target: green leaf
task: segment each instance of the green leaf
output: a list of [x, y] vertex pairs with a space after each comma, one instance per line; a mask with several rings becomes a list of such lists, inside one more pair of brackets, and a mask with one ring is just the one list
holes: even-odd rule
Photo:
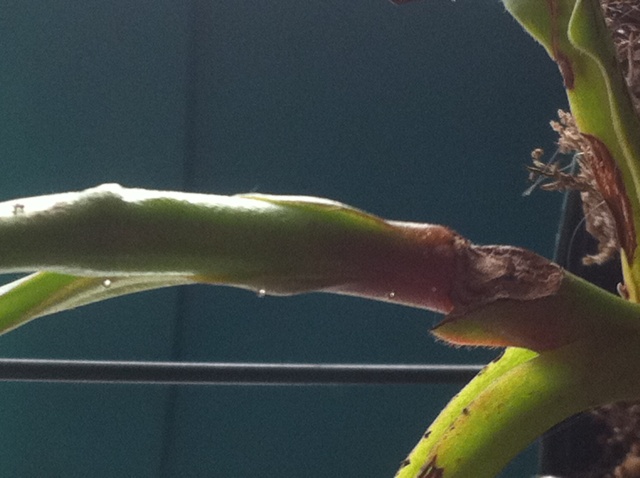
[[36, 318], [122, 295], [163, 287], [193, 283], [190, 279], [171, 276], [146, 276], [116, 277], [112, 279], [106, 279], [94, 277], [80, 277], [50, 272], [38, 272], [0, 287], [0, 333], [5, 333]]
[[429, 428], [423, 437], [402, 464], [396, 476], [398, 478], [411, 478], [436, 476], [441, 464], [436, 462], [437, 458], [438, 445], [449, 436], [449, 432], [458, 418], [467, 414], [468, 410], [474, 399], [487, 389], [494, 381], [521, 364], [537, 356], [536, 353], [525, 349], [509, 348], [501, 357], [488, 365], [459, 393], [449, 403]]

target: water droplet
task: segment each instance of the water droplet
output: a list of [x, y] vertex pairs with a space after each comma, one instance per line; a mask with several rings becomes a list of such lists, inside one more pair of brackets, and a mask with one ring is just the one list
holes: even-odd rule
[[390, 292], [389, 292], [387, 296], [388, 296], [389, 299], [393, 299], [396, 295], [397, 294], [393, 291], [392, 291]]
[[110, 287], [112, 283], [110, 279], [105, 279], [102, 283], [103, 287], [108, 288]]
[[13, 215], [15, 216], [24, 214], [24, 205], [22, 204], [17, 203], [13, 205]]
[[266, 290], [264, 289], [259, 289], [257, 292], [257, 294], [258, 298], [262, 298], [266, 296]]
[[432, 287], [431, 290], [432, 293], [436, 293], [438, 289], [436, 288], [438, 287]]

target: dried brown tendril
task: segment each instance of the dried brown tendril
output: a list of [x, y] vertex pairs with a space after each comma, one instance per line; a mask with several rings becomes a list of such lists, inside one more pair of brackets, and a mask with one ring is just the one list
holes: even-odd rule
[[576, 167], [568, 171], [560, 166], [559, 161], [552, 161], [545, 163], [540, 159], [543, 153], [541, 149], [537, 149], [532, 152], [532, 165], [528, 167], [530, 174], [529, 180], [540, 182], [540, 190], [559, 191], [575, 190], [580, 192], [585, 219], [586, 229], [598, 242], [598, 249], [596, 254], [588, 255], [583, 258], [584, 265], [602, 264], [615, 257], [620, 245], [617, 235], [615, 221], [610, 209], [604, 200], [598, 189], [591, 166], [594, 154], [591, 144], [579, 131], [571, 114], [564, 111], [558, 110], [559, 121], [551, 121], [551, 127], [559, 134], [558, 145], [558, 152], [565, 155], [572, 154], [576, 163]]

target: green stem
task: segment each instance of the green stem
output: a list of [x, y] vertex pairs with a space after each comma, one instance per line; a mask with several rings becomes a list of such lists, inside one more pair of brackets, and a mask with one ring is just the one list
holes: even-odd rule
[[449, 402], [402, 464], [395, 478], [417, 478], [421, 472], [426, 471], [433, 456], [431, 452], [438, 443], [446, 436], [447, 432], [454, 423], [479, 394], [489, 387], [491, 383], [510, 370], [538, 355], [536, 353], [525, 349], [509, 348], [500, 358], [489, 364]]
[[[432, 470], [443, 470], [446, 478], [489, 478], [495, 476], [513, 457], [547, 429], [571, 415], [602, 404], [614, 401], [635, 399], [640, 396], [640, 382], [634, 378], [640, 376], [640, 339], [637, 335], [618, 336], [616, 343], [601, 344], [598, 350], [593, 342], [581, 342], [540, 355], [509, 370], [475, 397], [472, 402], [447, 431], [446, 437], [430, 450]], [[422, 478], [440, 476], [434, 471], [432, 475], [426, 474], [405, 475]]]
[[445, 311], [452, 307], [448, 294], [455, 271], [454, 243], [464, 240], [443, 226], [386, 221], [336, 202], [314, 198], [258, 195], [220, 196], [120, 188], [116, 185], [104, 185], [87, 191], [15, 200], [0, 204], [0, 272], [45, 270], [70, 275], [109, 278], [138, 275], [160, 275], [207, 283], [234, 285], [272, 294], [291, 294], [310, 291], [323, 291], [358, 295], [381, 300]]
[[[121, 188], [116, 185], [106, 185], [80, 192], [21, 199], [0, 204], [0, 272], [43, 270], [48, 273], [5, 287], [0, 303], [17, 310], [13, 298], [21, 304], [25, 314], [5, 312], [5, 329], [36, 316], [138, 290], [194, 282], [230, 285], [256, 290], [261, 294], [290, 294], [316, 291], [346, 294], [453, 313], [458, 317], [503, 298], [529, 302], [554, 296], [563, 281], [563, 270], [543, 258], [523, 249], [505, 246], [476, 246], [443, 226], [384, 220], [336, 202], [317, 198], [256, 195], [220, 196]], [[487, 330], [484, 337], [493, 345], [496, 331]], [[49, 291], [51, 298], [32, 291], [38, 287]], [[477, 337], [472, 337], [472, 343], [484, 343]], [[517, 329], [525, 322], [513, 321]], [[519, 345], [507, 340], [503, 345]], [[532, 344], [540, 348], [550, 345]]]

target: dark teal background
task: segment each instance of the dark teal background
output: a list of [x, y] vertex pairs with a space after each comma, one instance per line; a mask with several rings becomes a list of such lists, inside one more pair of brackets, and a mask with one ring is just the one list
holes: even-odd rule
[[[384, 0], [190, 0], [4, 0], [0, 9], [0, 199], [79, 189], [110, 181], [132, 186], [230, 194], [251, 191], [326, 196], [389, 218], [447, 224], [478, 243], [512, 243], [551, 256], [561, 198], [547, 194], [520, 197], [527, 184], [525, 166], [533, 147], [554, 148], [548, 122], [565, 103], [560, 77], [542, 49], [524, 34], [496, 0], [425, 1], [397, 7]], [[389, 477], [458, 386], [238, 387], [187, 387], [1, 383], [0, 388], [0, 476], [31, 477]], [[264, 298], [229, 288], [194, 287], [145, 293], [38, 320], [0, 339], [0, 356], [84, 359], [386, 363], [473, 363], [489, 361], [497, 351], [451, 349], [434, 341], [427, 331], [439, 318], [431, 313], [357, 299], [316, 294], [292, 298]], [[504, 477], [527, 477], [535, 472], [533, 452], [512, 466]]]

